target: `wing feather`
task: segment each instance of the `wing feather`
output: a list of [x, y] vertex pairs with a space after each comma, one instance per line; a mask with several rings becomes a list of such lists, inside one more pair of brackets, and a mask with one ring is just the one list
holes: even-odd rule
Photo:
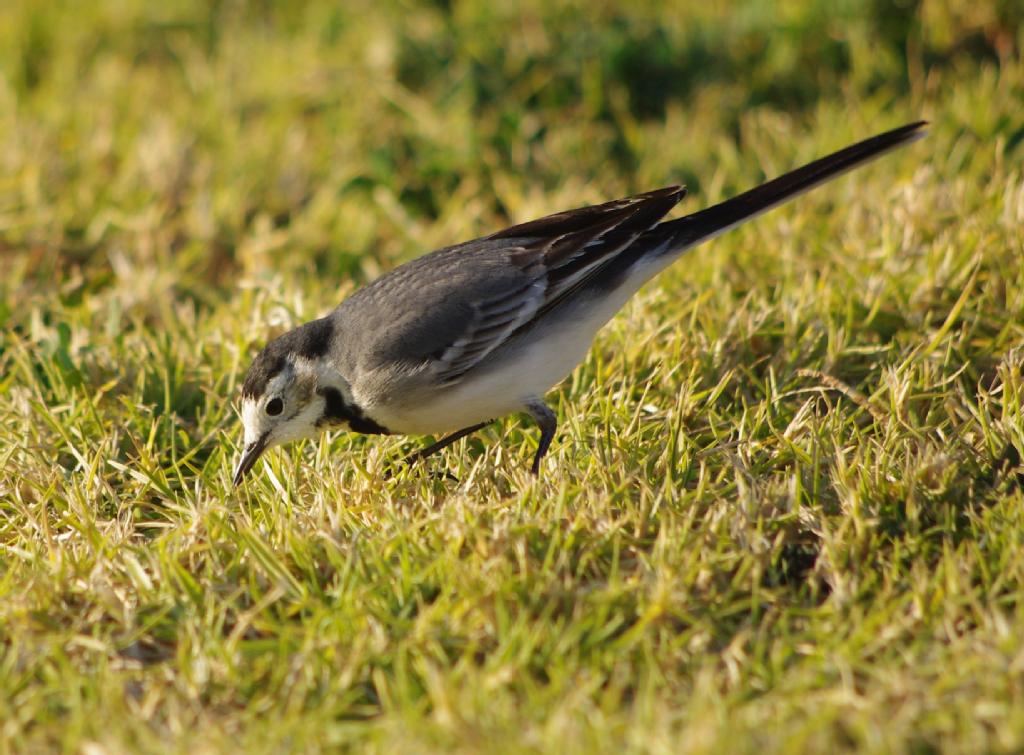
[[674, 186], [620, 200], [561, 213], [509, 228], [487, 237], [483, 241], [508, 240], [507, 261], [523, 272], [527, 283], [510, 291], [497, 292], [472, 304], [472, 313], [457, 338], [437, 355], [433, 367], [438, 380], [445, 384], [453, 384], [519, 330], [527, 327], [583, 285], [657, 223], [684, 195], [682, 187]]

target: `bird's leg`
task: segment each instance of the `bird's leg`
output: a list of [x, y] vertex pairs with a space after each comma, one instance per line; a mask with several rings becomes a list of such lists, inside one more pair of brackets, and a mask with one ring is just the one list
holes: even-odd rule
[[557, 425], [557, 418], [554, 412], [539, 398], [534, 398], [526, 405], [525, 410], [537, 423], [541, 431], [541, 435], [536, 453], [533, 460], [531, 471], [534, 476], [539, 475], [541, 461], [547, 452], [554, 437]]
[[454, 432], [450, 434], [430, 445], [406, 457], [403, 463], [410, 464], [422, 460], [446, 448], [462, 438], [490, 424], [492, 420], [473, 425]]

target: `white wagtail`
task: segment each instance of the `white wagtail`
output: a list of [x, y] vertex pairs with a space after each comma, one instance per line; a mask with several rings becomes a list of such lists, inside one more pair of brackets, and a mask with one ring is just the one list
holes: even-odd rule
[[354, 293], [329, 314], [275, 338], [257, 355], [244, 381], [241, 415], [244, 426], [244, 451], [233, 476], [237, 486], [267, 448], [336, 428], [371, 434], [450, 434], [410, 458], [425, 458], [502, 416], [519, 412], [528, 414], [540, 425], [540, 438], [531, 469], [535, 475], [556, 431], [556, 417], [542, 397], [583, 360], [597, 332], [641, 286], [691, 248], [814, 187], [924, 134], [925, 122], [918, 122], [869, 138], [709, 208], [675, 220], [660, 221], [684, 197], [684, 187], [673, 186], [602, 204], [558, 213], [422, 256], [401, 266]]

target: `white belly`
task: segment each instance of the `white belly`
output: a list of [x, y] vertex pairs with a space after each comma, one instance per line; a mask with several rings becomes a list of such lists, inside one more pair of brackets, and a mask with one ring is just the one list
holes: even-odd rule
[[370, 416], [396, 434], [435, 434], [452, 431], [521, 411], [529, 400], [540, 397], [566, 377], [585, 358], [597, 332], [625, 303], [649, 276], [650, 270], [636, 273], [615, 291], [604, 291], [596, 298], [582, 301], [567, 311], [551, 313], [548, 320], [517, 339], [517, 343], [494, 352], [480, 365], [472, 369], [454, 386], [425, 393], [420, 401], [404, 403], [400, 406], [372, 406]]

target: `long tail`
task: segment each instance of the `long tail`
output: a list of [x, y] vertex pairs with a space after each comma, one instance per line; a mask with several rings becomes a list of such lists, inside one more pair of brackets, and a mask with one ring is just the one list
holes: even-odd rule
[[924, 136], [927, 121], [918, 121], [872, 137], [812, 162], [721, 203], [679, 219], [665, 222], [648, 231], [649, 240], [663, 249], [662, 254], [675, 254], [704, 241], [714, 238], [743, 222], [763, 213], [811, 189], [900, 146], [910, 143]]

